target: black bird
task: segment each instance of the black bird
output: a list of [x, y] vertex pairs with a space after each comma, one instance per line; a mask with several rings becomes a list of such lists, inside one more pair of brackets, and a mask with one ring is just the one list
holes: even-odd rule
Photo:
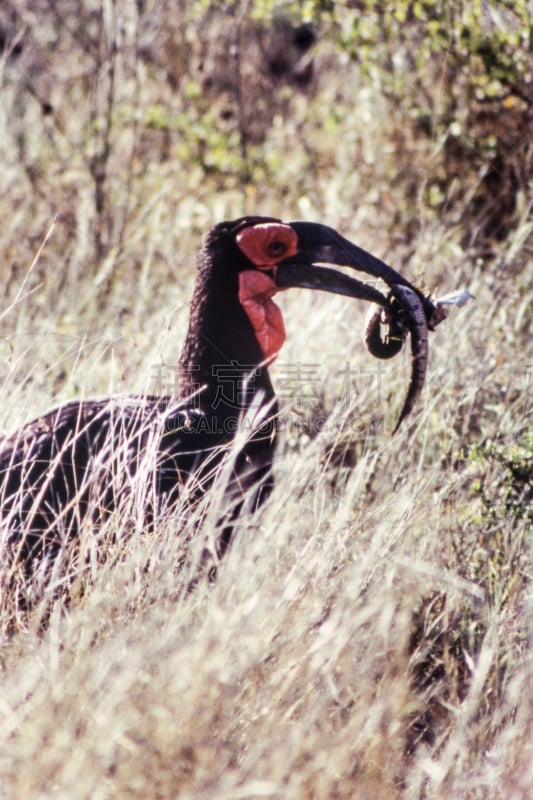
[[[434, 309], [430, 301], [390, 267], [324, 225], [301, 222], [284, 223], [274, 218], [248, 217], [216, 225], [208, 234], [198, 260], [198, 274], [191, 307], [188, 331], [179, 363], [180, 389], [178, 397], [130, 396], [68, 402], [30, 422], [0, 442], [0, 516], [4, 556], [30, 567], [34, 561], [51, 561], [63, 543], [79, 535], [84, 524], [98, 525], [112, 512], [141, 506], [148, 519], [173, 505], [180, 494], [197, 499], [230, 459], [227, 493], [233, 499], [235, 516], [245, 495], [257, 507], [271, 490], [278, 409], [268, 367], [282, 346], [285, 336], [282, 316], [272, 297], [287, 287], [307, 287], [360, 298], [379, 304], [383, 314], [374, 317], [366, 338], [369, 349], [381, 358], [392, 354], [410, 331], [413, 353], [413, 375], [402, 417], [409, 412], [423, 383], [427, 350], [427, 323]], [[390, 288], [389, 296], [343, 273], [317, 264], [351, 267], [383, 280]], [[236, 452], [232, 445], [243, 416], [249, 424], [249, 433]], [[381, 334], [381, 325], [388, 321], [397, 341], [389, 346]], [[222, 526], [220, 552], [230, 540], [231, 525]]]

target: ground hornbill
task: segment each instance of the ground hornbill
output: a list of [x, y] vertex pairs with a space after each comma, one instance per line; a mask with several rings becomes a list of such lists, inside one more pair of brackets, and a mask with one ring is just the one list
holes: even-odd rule
[[[375, 302], [381, 309], [371, 317], [365, 338], [369, 350], [379, 358], [394, 355], [410, 332], [413, 356], [411, 381], [401, 417], [408, 414], [423, 384], [427, 357], [427, 332], [437, 320], [438, 307], [389, 266], [323, 225], [304, 222], [283, 223], [273, 218], [247, 217], [215, 226], [208, 235], [199, 258], [188, 331], [179, 364], [180, 390], [178, 397], [130, 396], [68, 402], [28, 423], [0, 443], [0, 512], [4, 558], [26, 565], [51, 561], [63, 544], [102, 523], [113, 512], [137, 513], [140, 509], [149, 518], [172, 506], [180, 494], [196, 499], [219, 474], [224, 464], [228, 475], [227, 492], [237, 509], [245, 495], [257, 506], [269, 491], [276, 433], [277, 404], [267, 368], [280, 349], [285, 337], [282, 314], [271, 298], [287, 287], [304, 287], [342, 294]], [[387, 296], [341, 271], [318, 265], [323, 264], [354, 268], [384, 281], [389, 287]], [[220, 376], [229, 368], [239, 392], [227, 401], [220, 391]], [[221, 549], [229, 538], [231, 526], [224, 525]]]

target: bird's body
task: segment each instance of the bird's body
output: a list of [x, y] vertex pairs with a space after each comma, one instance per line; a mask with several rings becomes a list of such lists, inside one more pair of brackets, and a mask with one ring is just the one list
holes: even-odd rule
[[[85, 523], [95, 525], [130, 504], [149, 518], [171, 508], [185, 489], [192, 500], [202, 494], [216, 476], [224, 459], [231, 459], [226, 492], [238, 510], [239, 496], [251, 496], [255, 507], [268, 495], [272, 484], [272, 464], [276, 442], [278, 409], [268, 369], [284, 341], [283, 319], [271, 297], [289, 285], [323, 289], [376, 301], [390, 310], [390, 302], [376, 290], [340, 273], [313, 267], [317, 261], [360, 268], [413, 295], [417, 313], [404, 304], [401, 310], [413, 337], [424, 342], [424, 299], [397, 273], [324, 226], [307, 223], [283, 223], [276, 219], [249, 217], [216, 226], [208, 236], [199, 257], [197, 281], [191, 304], [189, 327], [179, 363], [180, 389], [178, 397], [131, 396], [69, 402], [31, 421], [0, 443], [0, 514], [4, 550], [27, 566], [54, 556], [64, 540], [77, 536]], [[244, 418], [249, 425], [236, 453], [232, 445]], [[225, 545], [230, 534], [226, 525], [223, 535]]]

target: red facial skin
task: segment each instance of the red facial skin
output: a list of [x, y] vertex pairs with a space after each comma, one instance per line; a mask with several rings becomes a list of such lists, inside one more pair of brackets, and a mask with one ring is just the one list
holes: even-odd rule
[[298, 239], [296, 233], [290, 226], [279, 223], [264, 223], [243, 230], [237, 235], [236, 240], [238, 246], [256, 268], [239, 273], [239, 299], [248, 316], [267, 363], [271, 363], [276, 357], [286, 338], [284, 323], [280, 309], [271, 298], [280, 290], [266, 271], [273, 273], [277, 264], [286, 258], [296, 254], [298, 249]]
[[271, 363], [276, 357], [286, 338], [284, 322], [280, 308], [271, 299], [279, 290], [270, 276], [259, 271], [250, 270], [239, 273], [239, 299], [248, 316], [267, 363]]

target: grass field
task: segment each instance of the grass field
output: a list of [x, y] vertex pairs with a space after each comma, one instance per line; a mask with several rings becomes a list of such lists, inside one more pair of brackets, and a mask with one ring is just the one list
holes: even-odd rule
[[[310, 28], [290, 3], [184, 3], [181, 18], [165, 3], [11, 0], [1, 12], [0, 119], [0, 218], [2, 399], [0, 425], [6, 432], [67, 399], [125, 392], [172, 391], [202, 235], [216, 222], [249, 213], [315, 220], [331, 225], [437, 295], [466, 286], [477, 300], [452, 314], [431, 336], [427, 384], [414, 416], [391, 438], [408, 379], [408, 353], [379, 370], [361, 342], [367, 308], [359, 302], [296, 289], [282, 296], [288, 343], [271, 371], [283, 406], [275, 492], [258, 514], [243, 518], [213, 583], [196, 571], [222, 499], [214, 490], [208, 507], [186, 515], [181, 508], [149, 531], [116, 515], [86, 548], [92, 554], [73, 576], [68, 596], [49, 603], [57, 584], [35, 587], [40, 600], [29, 613], [20, 613], [6, 588], [5, 563], [0, 574], [0, 798], [190, 798], [196, 800], [295, 798], [526, 800], [533, 795], [533, 691], [531, 564], [533, 480], [533, 252], [531, 107], [517, 91], [470, 102], [463, 72], [449, 75], [449, 50], [411, 74], [398, 62], [420, 42], [414, 33], [393, 51], [391, 72], [353, 58], [345, 41], [348, 12], [329, 27], [325, 13]], [[419, 84], [427, 87], [432, 123], [424, 128], [412, 109]], [[273, 4], [285, 21], [269, 21]], [[454, 91], [454, 120], [446, 117]], [[394, 75], [404, 82], [391, 94]]]

